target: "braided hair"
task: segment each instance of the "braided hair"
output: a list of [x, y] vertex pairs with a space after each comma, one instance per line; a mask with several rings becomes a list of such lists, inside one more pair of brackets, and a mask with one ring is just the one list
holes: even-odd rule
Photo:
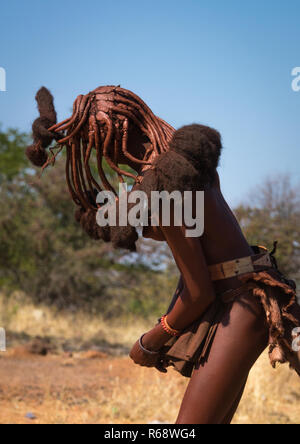
[[[123, 170], [118, 165], [119, 161], [128, 162], [132, 165], [151, 165], [150, 157], [157, 156], [167, 151], [174, 129], [159, 117], [155, 116], [148, 106], [135, 94], [118, 86], [102, 86], [84, 95], [79, 95], [74, 102], [72, 116], [60, 123], [56, 123], [56, 114], [54, 108], [52, 95], [46, 88], [42, 87], [36, 95], [40, 116], [33, 124], [32, 128], [33, 132], [34, 144], [28, 147], [26, 153], [33, 164], [45, 168], [54, 161], [58, 152], [49, 158], [45, 150], [55, 138], [60, 149], [66, 147], [66, 178], [69, 191], [75, 204], [79, 207], [75, 214], [75, 218], [94, 240], [101, 238], [106, 241], [110, 241], [109, 227], [99, 227], [96, 223], [96, 213], [98, 209], [96, 202], [96, 195], [103, 190], [108, 190], [117, 195], [116, 191], [106, 175], [103, 166], [104, 159], [111, 168], [118, 176], [120, 182], [124, 182], [124, 175], [138, 181], [138, 174]], [[128, 150], [128, 140], [130, 132], [133, 136], [138, 132], [149, 145], [148, 149], [144, 149], [135, 156]], [[91, 154], [94, 149], [96, 153], [98, 176], [92, 173], [90, 162]]]
[[[116, 174], [120, 183], [125, 182], [124, 177], [129, 177], [139, 186], [141, 179], [139, 172], [140, 168], [147, 172], [143, 175], [144, 189], [148, 194], [152, 190], [180, 190], [197, 189], [212, 181], [221, 150], [221, 140], [218, 132], [208, 127], [196, 124], [184, 127], [177, 131], [165, 121], [155, 115], [142, 99], [130, 91], [117, 86], [102, 86], [84, 95], [79, 95], [75, 100], [71, 117], [57, 124], [52, 94], [43, 86], [36, 95], [40, 117], [34, 121], [32, 128], [33, 132], [34, 144], [28, 147], [26, 153], [32, 163], [43, 168], [54, 162], [57, 155], [65, 146], [66, 150], [66, 179], [70, 195], [78, 208], [75, 214], [76, 219], [93, 239], [102, 239], [107, 242], [111, 240], [115, 247], [127, 248], [134, 252], [136, 248], [135, 243], [138, 237], [135, 227], [100, 227], [96, 221], [96, 214], [99, 206], [96, 202], [97, 193], [106, 190], [113, 192], [117, 197], [117, 192], [105, 174], [104, 160]], [[53, 148], [49, 148], [53, 156], [49, 157], [45, 150], [55, 139], [59, 150], [54, 154]], [[91, 159], [95, 152], [97, 167], [97, 174], [92, 172]], [[137, 174], [120, 168], [118, 164], [128, 164]]]

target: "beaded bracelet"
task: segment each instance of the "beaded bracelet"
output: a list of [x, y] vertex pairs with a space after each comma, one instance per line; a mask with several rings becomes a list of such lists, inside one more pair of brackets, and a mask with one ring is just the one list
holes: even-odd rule
[[173, 329], [168, 323], [166, 317], [167, 319], [167, 315], [163, 315], [165, 316], [162, 316], [160, 322], [162, 326], [162, 327], [169, 335], [174, 336], [180, 336], [181, 332], [178, 330]]

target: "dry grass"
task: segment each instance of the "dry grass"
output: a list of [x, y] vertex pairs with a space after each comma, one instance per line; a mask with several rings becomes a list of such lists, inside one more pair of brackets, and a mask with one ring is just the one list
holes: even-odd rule
[[299, 378], [296, 373], [289, 370], [288, 366], [284, 365], [280, 366], [275, 370], [270, 366], [268, 355], [265, 352], [259, 359], [251, 371], [244, 395], [235, 417], [233, 423], [238, 424], [256, 423], [259, 424], [300, 424], [300, 391]]
[[105, 343], [114, 345], [119, 344], [125, 348], [129, 348], [136, 339], [138, 334], [143, 332], [147, 328], [151, 328], [153, 323], [133, 318], [133, 319], [128, 318], [121, 321], [113, 319], [109, 321], [103, 319], [99, 313], [95, 313], [91, 310], [91, 314], [84, 312], [76, 311], [71, 309], [63, 312], [52, 309], [46, 306], [37, 308], [29, 301], [23, 293], [16, 292], [8, 300], [0, 292], [0, 326], [4, 327], [6, 330], [20, 335], [25, 334], [31, 337], [39, 336], [57, 339], [62, 339], [65, 341], [71, 340], [79, 345], [91, 341], [99, 340]]
[[[116, 357], [108, 356], [102, 359], [83, 359], [80, 354], [69, 357], [62, 354], [40, 357], [39, 356], [0, 354], [0, 423], [25, 423], [29, 422], [49, 424], [94, 423], [148, 423], [155, 420], [166, 423], [174, 423], [187, 381], [171, 369], [166, 376], [153, 370], [135, 366], [126, 356]], [[1, 298], [0, 310], [1, 316], [0, 325], [15, 334], [33, 336], [47, 336], [57, 340], [63, 338], [74, 343], [80, 342], [103, 343], [113, 345], [117, 343], [127, 349], [148, 326], [144, 322], [128, 321], [120, 323], [106, 322], [94, 314], [70, 313], [58, 314], [46, 307], [38, 310], [29, 303], [20, 305], [18, 301], [19, 295], [8, 302]], [[234, 424], [275, 423], [293, 424], [300, 423], [300, 401], [299, 378], [285, 366], [279, 367], [276, 371], [271, 368], [266, 353], [258, 361], [251, 372], [244, 396], [234, 419]], [[35, 420], [25, 419], [26, 412], [33, 412], [36, 416]]]

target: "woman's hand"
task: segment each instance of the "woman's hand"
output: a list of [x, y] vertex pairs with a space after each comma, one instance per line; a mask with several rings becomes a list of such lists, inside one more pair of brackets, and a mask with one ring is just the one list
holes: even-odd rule
[[165, 332], [159, 324], [148, 332], [142, 337], [142, 344], [143, 348], [149, 351], [149, 353], [143, 350], [140, 344], [140, 340], [136, 341], [136, 342], [132, 348], [129, 356], [135, 363], [141, 366], [152, 367], [156, 367], [160, 372], [166, 373], [167, 360], [164, 357], [159, 351], [164, 344], [171, 338]]
[[151, 367], [155, 367], [157, 364], [160, 357], [159, 353], [152, 354], [144, 352], [140, 346], [139, 341], [139, 339], [133, 346], [129, 355], [132, 360], [137, 364], [141, 366]]

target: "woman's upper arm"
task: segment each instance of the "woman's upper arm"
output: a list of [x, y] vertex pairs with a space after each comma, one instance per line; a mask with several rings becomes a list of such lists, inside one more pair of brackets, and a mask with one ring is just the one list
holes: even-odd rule
[[185, 226], [159, 226], [173, 254], [176, 263], [181, 273], [185, 286], [187, 289], [192, 300], [199, 297], [201, 295], [208, 298], [212, 302], [215, 295], [214, 290], [207, 265], [200, 238], [196, 237], [186, 237], [185, 232]]

